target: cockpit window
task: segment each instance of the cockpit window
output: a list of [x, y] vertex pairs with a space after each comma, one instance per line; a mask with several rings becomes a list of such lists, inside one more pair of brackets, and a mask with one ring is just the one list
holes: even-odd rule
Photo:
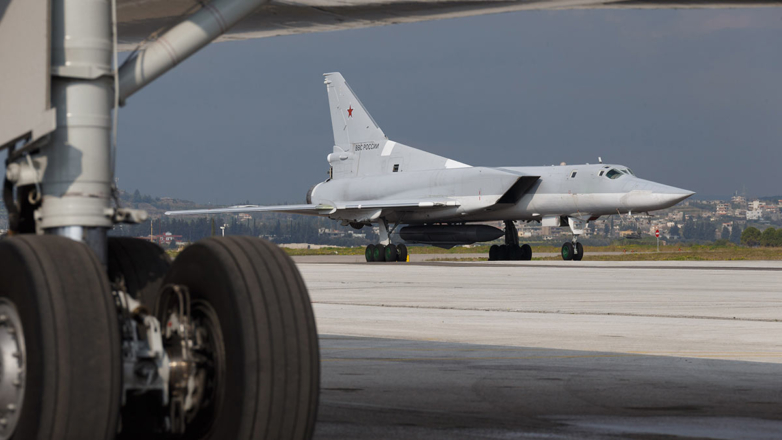
[[630, 169], [628, 168], [623, 170], [624, 172], [629, 174], [635, 176], [634, 172]]
[[616, 179], [622, 176], [623, 174], [622, 172], [616, 169], [611, 169], [606, 173], [606, 177], [610, 178], [611, 179]]
[[603, 170], [602, 169], [599, 173], [599, 176], [602, 177], [604, 175], [605, 171]]

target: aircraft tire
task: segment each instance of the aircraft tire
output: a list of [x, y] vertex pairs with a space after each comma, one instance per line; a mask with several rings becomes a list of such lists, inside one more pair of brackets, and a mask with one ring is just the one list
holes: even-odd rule
[[561, 253], [563, 260], [568, 261], [572, 260], [573, 259], [574, 251], [574, 247], [572, 243], [571, 242], [567, 242], [562, 245]]
[[584, 255], [583, 246], [581, 243], [576, 243], [575, 248], [575, 252], [573, 255], [573, 260], [577, 261], [581, 261]]
[[[192, 323], [200, 322], [211, 351], [208, 355], [211, 359], [207, 389], [199, 411], [193, 414], [181, 439], [218, 440], [282, 439], [305, 440], [313, 436], [319, 396], [320, 368], [318, 341], [314, 316], [306, 287], [293, 261], [277, 246], [259, 238], [234, 236], [206, 238], [188, 247], [175, 259], [164, 281], [164, 286], [176, 285], [187, 287], [192, 307]], [[178, 304], [171, 288], [164, 288], [157, 301], [156, 315], [164, 326], [170, 313]]]
[[500, 245], [499, 247], [498, 256], [498, 260], [505, 261], [509, 260], [510, 256], [510, 252], [509, 245]]
[[384, 254], [386, 263], [387, 262], [396, 262], [398, 257], [398, 250], [397, 246], [393, 244], [388, 244], [390, 245], [385, 246], [385, 250]]
[[397, 261], [402, 262], [407, 262], [408, 258], [408, 250], [405, 244], [401, 244], [397, 246]]
[[366, 247], [365, 252], [365, 258], [367, 262], [371, 262], [374, 261], [374, 250], [375, 244], [371, 244]]
[[489, 252], [489, 256], [488, 260], [490, 261], [494, 261], [498, 260], [499, 250], [499, 245], [495, 245], [490, 246]]
[[524, 244], [521, 246], [522, 256], [522, 260], [526, 261], [530, 261], [532, 258], [532, 250], [530, 245], [528, 244]]
[[508, 245], [509, 249], [509, 259], [515, 261], [519, 261], [523, 260], [523, 252], [520, 246], [516, 245]]
[[69, 440], [102, 440], [114, 438], [117, 431], [121, 400], [122, 380], [121, 346], [117, 313], [105, 269], [95, 255], [86, 245], [64, 237], [48, 235], [23, 235], [0, 240], [0, 264], [4, 268], [0, 281], [0, 346], [5, 355], [20, 353], [10, 362], [5, 359], [0, 367], [0, 385], [4, 415], [3, 438]]
[[378, 262], [384, 262], [385, 260], [385, 246], [381, 244], [376, 244], [378, 245], [374, 245], [373, 252], [373, 260], [371, 261]]
[[171, 259], [160, 246], [146, 240], [128, 237], [108, 237], [108, 266], [109, 280], [113, 283], [124, 282], [125, 291], [146, 306], [152, 311], [155, 306], [155, 302], [163, 280], [171, 264]]

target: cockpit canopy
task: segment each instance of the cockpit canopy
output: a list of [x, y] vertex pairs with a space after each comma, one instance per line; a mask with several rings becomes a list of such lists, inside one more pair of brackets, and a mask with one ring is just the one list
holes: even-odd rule
[[604, 167], [604, 169], [599, 172], [599, 176], [604, 176], [610, 179], [616, 179], [620, 178], [625, 175], [630, 175], [635, 176], [634, 172], [628, 168], [620, 168]]

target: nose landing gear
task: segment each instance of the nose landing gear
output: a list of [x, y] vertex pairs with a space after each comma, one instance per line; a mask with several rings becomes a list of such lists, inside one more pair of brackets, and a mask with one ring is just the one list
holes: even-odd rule
[[572, 241], [564, 244], [561, 249], [561, 255], [564, 261], [569, 261], [571, 260], [576, 261], [581, 261], [584, 255], [583, 246], [578, 240], [579, 235], [583, 234], [586, 225], [584, 221], [571, 217], [568, 220], [568, 224], [573, 234]]

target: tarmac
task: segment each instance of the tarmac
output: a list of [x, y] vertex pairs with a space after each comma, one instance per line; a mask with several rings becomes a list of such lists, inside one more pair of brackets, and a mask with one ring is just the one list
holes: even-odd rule
[[587, 261], [350, 263], [327, 259], [308, 262], [299, 261], [299, 268], [309, 289], [321, 338], [322, 384], [316, 439], [528, 439], [782, 439], [782, 262], [591, 262]]

